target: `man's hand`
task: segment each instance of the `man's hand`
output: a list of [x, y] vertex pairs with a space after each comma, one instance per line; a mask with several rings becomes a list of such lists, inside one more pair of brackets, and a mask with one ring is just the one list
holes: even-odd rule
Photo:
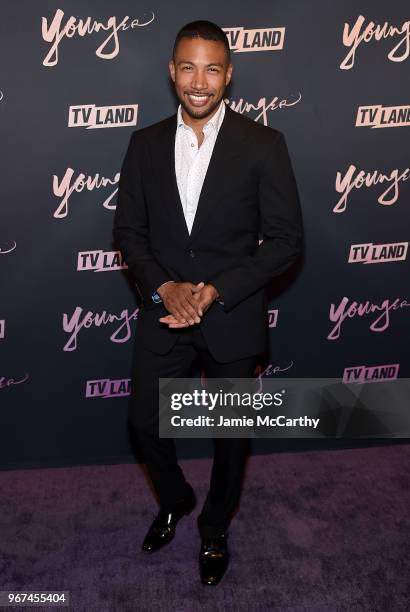
[[[200, 292], [204, 286], [203, 281], [195, 285], [189, 282], [175, 282], [165, 284], [157, 290], [166, 308], [176, 322], [185, 326], [200, 322], [200, 316], [202, 316], [202, 310], [197, 300], [194, 299], [196, 293]], [[159, 320], [163, 321], [164, 317]]]
[[[191, 285], [197, 288], [195, 292], [192, 296], [193, 301], [197, 309], [199, 316], [203, 316], [210, 306], [219, 296], [218, 292], [214, 286], [210, 284], [205, 284], [202, 282], [197, 285]], [[193, 324], [194, 322], [199, 324], [201, 319], [190, 322], [179, 320], [176, 316], [172, 314], [159, 318], [160, 322], [166, 323], [171, 328], [183, 328]]]

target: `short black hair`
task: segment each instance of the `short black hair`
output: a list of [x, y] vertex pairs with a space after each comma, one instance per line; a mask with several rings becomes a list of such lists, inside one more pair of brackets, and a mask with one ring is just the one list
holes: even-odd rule
[[206, 40], [221, 41], [224, 45], [227, 53], [228, 63], [230, 63], [231, 58], [229, 42], [226, 33], [216, 24], [206, 20], [197, 20], [184, 25], [177, 34], [173, 49], [173, 59], [175, 59], [175, 53], [178, 44], [182, 38], [201, 38]]

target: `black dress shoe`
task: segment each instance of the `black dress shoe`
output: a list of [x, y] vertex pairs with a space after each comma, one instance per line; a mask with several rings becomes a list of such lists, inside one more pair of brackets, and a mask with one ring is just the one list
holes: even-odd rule
[[214, 585], [218, 584], [227, 569], [229, 561], [229, 554], [227, 544], [227, 534], [223, 534], [222, 536], [211, 538], [202, 537], [201, 549], [199, 555], [200, 574], [202, 584], [209, 585]]
[[174, 538], [177, 523], [183, 515], [189, 514], [196, 507], [196, 497], [193, 489], [191, 494], [178, 502], [172, 511], [162, 509], [155, 518], [148, 531], [143, 542], [142, 548], [144, 551], [151, 552], [158, 550], [170, 542]]

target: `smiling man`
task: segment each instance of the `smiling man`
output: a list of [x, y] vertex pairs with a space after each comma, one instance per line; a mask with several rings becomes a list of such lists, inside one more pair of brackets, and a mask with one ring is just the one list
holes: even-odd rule
[[[159, 437], [158, 412], [158, 378], [189, 378], [196, 365], [200, 365], [208, 378], [251, 378], [260, 358], [268, 349], [268, 305], [266, 287], [293, 264], [302, 250], [303, 232], [298, 192], [284, 136], [280, 131], [257, 123], [233, 111], [224, 102], [225, 89], [230, 82], [233, 70], [228, 40], [222, 29], [207, 20], [186, 24], [177, 34], [169, 69], [179, 103], [176, 114], [132, 134], [122, 167], [113, 234], [134, 278], [142, 301], [137, 323], [132, 369], [132, 389], [129, 417], [161, 507], [143, 540], [143, 550], [153, 553], [172, 540], [179, 520], [194, 509], [197, 497], [178, 464], [174, 439]], [[238, 504], [249, 440], [245, 438], [214, 438], [214, 456], [209, 491], [197, 522], [201, 538], [199, 561], [202, 584], [216, 585], [225, 573], [229, 559], [227, 539], [230, 522]]]

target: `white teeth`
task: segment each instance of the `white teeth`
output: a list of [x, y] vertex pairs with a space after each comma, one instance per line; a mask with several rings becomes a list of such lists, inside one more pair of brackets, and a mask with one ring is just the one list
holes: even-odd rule
[[194, 100], [198, 101], [202, 101], [208, 97], [209, 96], [204, 95], [200, 96], [193, 95], [191, 94], [188, 96]]

